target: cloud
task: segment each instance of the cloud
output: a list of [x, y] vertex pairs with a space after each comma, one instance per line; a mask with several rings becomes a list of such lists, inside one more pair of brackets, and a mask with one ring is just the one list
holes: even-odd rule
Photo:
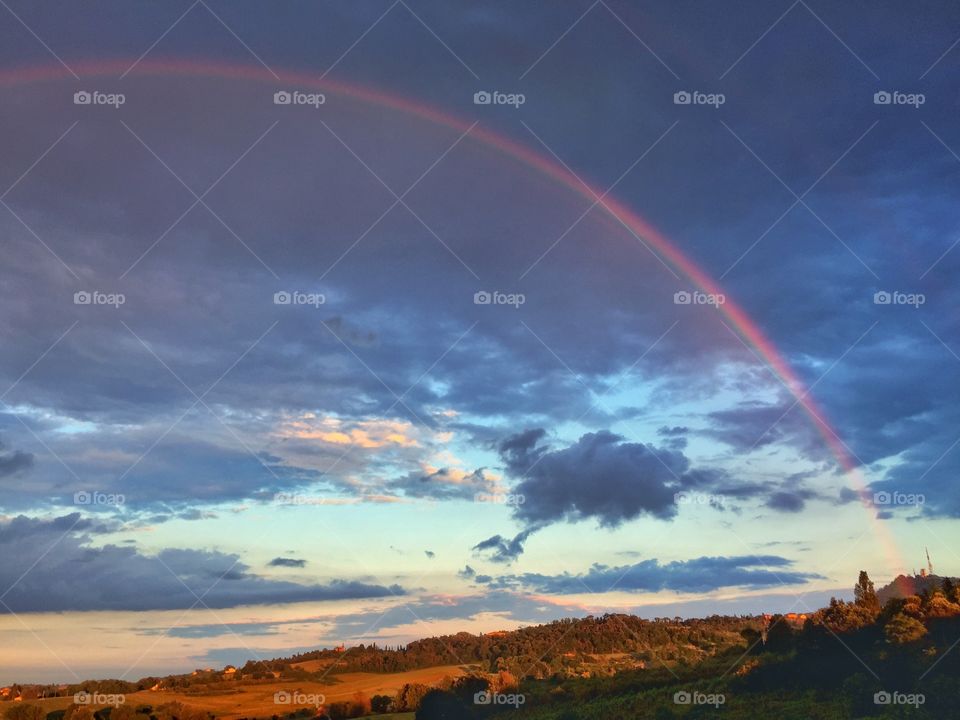
[[772, 494], [768, 499], [766, 504], [769, 508], [783, 512], [798, 513], [804, 509], [805, 505], [806, 495], [801, 492], [778, 491]]
[[3, 442], [0, 440], [0, 479], [17, 475], [33, 466], [34, 460], [34, 456], [30, 453], [26, 453], [18, 450], [12, 451], [6, 451]]
[[318, 417], [315, 413], [307, 412], [298, 417], [285, 419], [276, 432], [279, 437], [303, 440], [311, 440], [335, 445], [354, 446], [365, 449], [375, 449], [390, 445], [409, 447], [417, 445], [417, 441], [413, 436], [413, 425], [406, 421], [366, 419], [349, 423], [338, 417]]
[[[304, 585], [269, 579], [253, 574], [237, 555], [205, 550], [165, 549], [154, 555], [143, 555], [135, 547], [93, 544], [91, 535], [99, 530], [96, 524], [75, 513], [50, 519], [30, 518], [22, 515], [0, 523], [0, 555], [6, 559], [0, 566], [0, 585], [11, 588], [4, 598], [5, 610], [17, 613], [98, 610], [140, 610], [185, 609], [200, 604], [217, 609], [247, 605], [385, 597], [402, 594], [404, 590], [398, 586], [385, 587], [356, 580], [333, 579], [323, 584]], [[55, 548], [54, 552], [42, 553], [47, 546]]]
[[472, 500], [477, 494], [493, 494], [497, 492], [498, 486], [496, 479], [488, 477], [484, 468], [480, 468], [469, 473], [456, 468], [446, 467], [437, 469], [425, 465], [418, 471], [414, 471], [389, 483], [387, 489], [394, 492], [399, 492], [407, 497], [440, 500]]
[[546, 435], [543, 429], [532, 429], [507, 438], [498, 448], [510, 474], [520, 479], [513, 492], [524, 496], [525, 502], [515, 507], [514, 516], [530, 526], [566, 520], [596, 519], [601, 526], [614, 527], [645, 514], [665, 520], [674, 517], [678, 511], [673, 495], [680, 490], [717, 481], [724, 476], [718, 470], [692, 469], [690, 460], [679, 450], [656, 448], [648, 444], [625, 442], [623, 437], [608, 431], [584, 434], [578, 441], [564, 448], [552, 450], [540, 444]]
[[797, 406], [793, 397], [783, 394], [776, 403], [753, 401], [742, 401], [734, 407], [709, 413], [709, 426], [700, 433], [723, 442], [738, 452], [745, 453], [768, 446], [786, 443], [802, 451], [806, 457], [821, 459], [829, 456], [829, 447], [825, 446], [801, 408]]
[[268, 565], [272, 567], [280, 567], [303, 568], [307, 563], [307, 561], [303, 559], [299, 559], [282, 557], [276, 557], [270, 561]]
[[709, 592], [728, 587], [758, 588], [802, 584], [823, 577], [817, 574], [800, 572], [792, 569], [793, 561], [774, 555], [749, 555], [726, 557], [701, 557], [689, 560], [663, 563], [653, 558], [632, 565], [614, 566], [594, 564], [587, 573], [550, 575], [534, 573], [501, 576], [491, 582], [498, 587], [526, 588], [535, 592], [559, 594], [603, 593], [612, 591], [655, 592], [666, 590], [689, 593]]
[[518, 558], [524, 551], [524, 544], [532, 533], [536, 531], [536, 527], [519, 532], [513, 539], [504, 538], [500, 535], [495, 535], [470, 548], [479, 553], [490, 552], [489, 559], [499, 563], [508, 563]]

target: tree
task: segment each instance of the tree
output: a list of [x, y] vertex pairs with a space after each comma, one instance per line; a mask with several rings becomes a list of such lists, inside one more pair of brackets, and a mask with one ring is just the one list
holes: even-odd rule
[[407, 683], [398, 692], [394, 701], [394, 712], [407, 712], [414, 711], [418, 709], [423, 698], [429, 690], [428, 686], [421, 684], [411, 684]]
[[454, 694], [440, 690], [431, 690], [424, 696], [420, 706], [415, 715], [415, 720], [464, 720], [472, 716], [468, 707]]
[[387, 695], [373, 695], [370, 700], [372, 713], [386, 713], [390, 711], [393, 702], [393, 698]]
[[44, 720], [46, 714], [41, 707], [34, 705], [20, 702], [15, 704], [6, 711], [5, 717], [9, 720]]
[[950, 577], [945, 577], [942, 583], [942, 588], [944, 596], [951, 602], [956, 602], [957, 599], [956, 594], [957, 588]]
[[832, 597], [828, 607], [818, 611], [817, 616], [828, 629], [838, 634], [854, 631], [869, 625], [875, 621], [877, 615], [866, 607], [855, 602], [850, 603]]
[[866, 571], [860, 570], [858, 581], [854, 588], [854, 599], [855, 604], [865, 609], [875, 616], [880, 613], [880, 602], [875, 589], [874, 584], [870, 579]]
[[888, 643], [901, 645], [917, 641], [927, 634], [927, 629], [921, 622], [912, 617], [902, 612], [894, 616], [886, 625], [884, 630]]
[[65, 711], [64, 720], [95, 720], [95, 712], [93, 708], [88, 705], [72, 704]]
[[[132, 706], [124, 704], [122, 704], [111, 709], [109, 716], [109, 720], [135, 720], [136, 712]], [[141, 719], [146, 720], [146, 718]]]
[[960, 614], [960, 606], [952, 602], [939, 591], [935, 591], [930, 597], [924, 610], [925, 617], [932, 618], [952, 617]]
[[475, 696], [479, 693], [487, 692], [491, 689], [489, 681], [486, 678], [472, 675], [467, 675], [457, 679], [449, 690], [466, 703], [472, 703]]

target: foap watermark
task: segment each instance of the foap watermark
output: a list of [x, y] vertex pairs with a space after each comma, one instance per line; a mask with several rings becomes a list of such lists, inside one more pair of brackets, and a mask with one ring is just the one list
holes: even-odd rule
[[78, 705], [104, 705], [116, 707], [125, 703], [125, 695], [121, 694], [81, 691], [74, 694], [73, 698], [73, 702]]
[[302, 91], [296, 90], [289, 91], [285, 90], [275, 91], [272, 102], [276, 105], [308, 106], [317, 109], [326, 102], [325, 94], [321, 93], [307, 93]]
[[689, 692], [691, 691], [679, 690], [673, 696], [673, 703], [679, 705], [709, 705], [718, 708], [725, 703], [725, 695], [721, 693], [704, 693], [697, 691]]
[[273, 301], [275, 305], [291, 305], [298, 306], [303, 305], [318, 308], [326, 303], [325, 295], [318, 293], [309, 293], [297, 291], [288, 292], [286, 291], [279, 291], [274, 294]]
[[494, 705], [511, 706], [518, 708], [525, 703], [525, 695], [518, 693], [498, 693], [487, 691], [482, 691], [474, 694], [474, 705]]
[[715, 507], [724, 504], [724, 497], [721, 495], [685, 491], [681, 491], [674, 494], [674, 502], [678, 505], [707, 505]]
[[520, 93], [507, 93], [499, 91], [477, 91], [472, 98], [475, 105], [506, 105], [511, 106], [517, 109], [526, 102], [526, 98], [524, 94]]
[[74, 293], [73, 302], [76, 305], [95, 305], [99, 306], [103, 305], [117, 308], [121, 305], [125, 304], [126, 299], [124, 294], [120, 293], [108, 293], [97, 290], [92, 291], [78, 291]]
[[926, 102], [924, 93], [906, 93], [899, 91], [876, 91], [873, 96], [873, 101], [875, 105], [904, 105], [911, 106], [917, 109]]
[[108, 106], [117, 109], [127, 101], [123, 93], [107, 93], [96, 90], [91, 91], [81, 90], [74, 93], [72, 102], [76, 105], [85, 105]]
[[893, 693], [886, 691], [880, 691], [874, 694], [874, 705], [907, 705], [912, 706], [916, 709], [921, 705], [925, 704], [925, 695], [921, 693], [908, 694], [895, 691]]
[[898, 491], [879, 491], [874, 494], [873, 499], [874, 505], [881, 506], [913, 506], [918, 507], [925, 504], [925, 495], [921, 493], [906, 493]]
[[325, 695], [317, 693], [305, 693], [298, 691], [293, 691], [281, 690], [274, 693], [274, 703], [280, 705], [305, 705], [318, 707], [325, 704]]
[[107, 493], [96, 491], [89, 491], [83, 490], [74, 493], [74, 498], [73, 500], [75, 505], [85, 505], [87, 506], [96, 505], [117, 506], [125, 504], [125, 495], [117, 493]]
[[474, 502], [483, 503], [488, 503], [515, 506], [523, 505], [525, 502], [525, 496], [522, 494], [511, 494], [495, 493], [491, 494], [483, 493], [478, 493], [474, 495]]
[[276, 493], [273, 497], [273, 503], [280, 505], [300, 506], [319, 505], [325, 505], [329, 503], [323, 498], [314, 497], [306, 495], [291, 493], [282, 493]]
[[674, 105], [704, 105], [711, 106], [716, 109], [727, 102], [724, 93], [706, 93], [699, 91], [690, 91], [682, 90], [674, 93], [673, 98]]
[[888, 291], [882, 290], [874, 293], [873, 300], [874, 304], [879, 305], [902, 305], [911, 306], [917, 309], [926, 302], [925, 294], [919, 293], [908, 293], [897, 291]]
[[474, 305], [506, 305], [518, 308], [526, 302], [525, 294], [519, 293], [506, 293], [498, 291], [479, 291], [474, 294]]
[[721, 293], [706, 293], [698, 291], [691, 292], [684, 290], [674, 292], [673, 301], [675, 305], [705, 305], [717, 307], [726, 303], [725, 295]]

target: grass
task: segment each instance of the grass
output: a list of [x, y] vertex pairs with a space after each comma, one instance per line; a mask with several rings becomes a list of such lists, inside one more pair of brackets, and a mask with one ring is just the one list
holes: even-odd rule
[[[126, 704], [136, 707], [140, 705], [156, 706], [175, 701], [208, 712], [223, 720], [235, 720], [242, 717], [268, 718], [275, 714], [282, 715], [310, 705], [304, 704], [275, 704], [274, 693], [284, 691], [325, 696], [327, 703], [351, 699], [360, 691], [369, 697], [378, 694], [393, 695], [406, 683], [416, 683], [432, 686], [439, 684], [445, 677], [453, 678], [466, 674], [462, 666], [450, 665], [411, 670], [399, 673], [350, 673], [338, 674], [328, 683], [308, 681], [284, 681], [278, 680], [254, 684], [226, 681], [202, 694], [177, 691], [142, 691], [126, 695]], [[72, 697], [59, 697], [25, 701], [31, 704], [38, 705], [48, 712], [65, 708], [72, 703]], [[377, 715], [381, 719], [411, 720], [414, 714]], [[0, 716], [5, 712], [7, 703], [0, 706]]]

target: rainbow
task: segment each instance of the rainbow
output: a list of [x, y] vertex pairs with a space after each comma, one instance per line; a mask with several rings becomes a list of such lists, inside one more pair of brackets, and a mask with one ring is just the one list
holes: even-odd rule
[[705, 294], [724, 294], [727, 301], [717, 308], [741, 339], [765, 364], [790, 393], [823, 439], [845, 474], [850, 477], [874, 523], [874, 527], [889, 560], [897, 564], [890, 571], [904, 566], [886, 522], [876, 521], [869, 503], [872, 499], [860, 467], [807, 388], [775, 346], [743, 309], [704, 271], [652, 225], [622, 202], [587, 183], [559, 162], [503, 135], [471, 123], [427, 105], [381, 91], [303, 72], [286, 70], [275, 72], [264, 67], [230, 64], [206, 60], [163, 59], [138, 61], [113, 59], [106, 61], [87, 61], [71, 64], [70, 70], [59, 64], [0, 70], [0, 87], [21, 85], [36, 82], [72, 79], [71, 71], [82, 77], [112, 77], [118, 80], [135, 65], [132, 75], [204, 77], [266, 83], [270, 85], [314, 89], [330, 94], [338, 94], [375, 106], [389, 108], [462, 133], [470, 131], [466, 139], [481, 143], [529, 167], [591, 202], [603, 197], [596, 205], [644, 241], [667, 264]]

